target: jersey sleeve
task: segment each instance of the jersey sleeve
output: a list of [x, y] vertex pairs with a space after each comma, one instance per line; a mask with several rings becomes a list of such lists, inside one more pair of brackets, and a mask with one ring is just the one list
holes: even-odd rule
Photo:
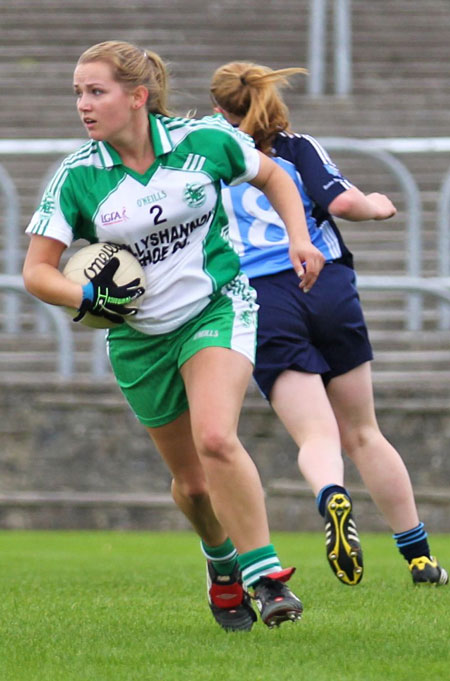
[[226, 185], [236, 185], [245, 182], [249, 182], [259, 173], [260, 159], [259, 153], [255, 148], [253, 140], [247, 135], [228, 124], [222, 116], [216, 115], [210, 119], [214, 124], [215, 143], [210, 146], [209, 158], [214, 158], [220, 178]]
[[73, 189], [69, 172], [63, 163], [48, 185], [44, 193], [39, 206], [30, 221], [25, 232], [30, 235], [35, 234], [49, 237], [61, 241], [69, 247], [73, 240], [75, 227], [78, 217], [78, 208]]
[[[233, 129], [234, 136], [240, 147], [242, 153], [245, 166], [244, 172], [232, 178], [227, 184], [233, 186], [245, 182], [250, 182], [258, 174], [260, 165], [260, 158], [259, 153], [255, 148], [252, 140], [248, 136]], [[231, 166], [234, 166], [231, 161]]]
[[305, 135], [295, 138], [294, 162], [299, 171], [306, 190], [309, 195], [323, 210], [327, 210], [331, 202], [339, 195], [353, 186], [351, 182], [344, 176], [325, 150], [315, 138]]

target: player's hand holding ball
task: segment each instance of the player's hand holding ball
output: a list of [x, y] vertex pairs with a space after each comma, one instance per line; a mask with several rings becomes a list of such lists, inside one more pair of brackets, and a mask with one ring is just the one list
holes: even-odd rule
[[140, 279], [136, 278], [127, 284], [119, 286], [114, 283], [113, 277], [120, 265], [119, 258], [113, 257], [104, 268], [83, 287], [83, 300], [76, 316], [73, 321], [77, 322], [82, 320], [88, 311], [95, 316], [103, 317], [115, 324], [124, 324], [124, 317], [136, 315], [138, 307], [126, 306], [144, 293], [144, 288], [139, 285]]
[[95, 243], [81, 249], [71, 257], [63, 271], [64, 275], [71, 280], [82, 285], [83, 293], [83, 299], [79, 309], [66, 308], [75, 322], [80, 322], [84, 325], [95, 328], [108, 328], [124, 323], [125, 319], [134, 316], [137, 312], [144, 293], [145, 274], [138, 260], [128, 251], [119, 245], [110, 243]]

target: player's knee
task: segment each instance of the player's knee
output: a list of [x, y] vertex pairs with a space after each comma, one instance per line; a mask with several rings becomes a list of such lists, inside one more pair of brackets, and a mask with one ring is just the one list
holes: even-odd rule
[[206, 482], [203, 475], [196, 478], [190, 478], [188, 479], [180, 478], [173, 479], [171, 487], [174, 500], [176, 500], [181, 497], [190, 501], [193, 505], [198, 506], [202, 505], [209, 497]]
[[342, 440], [342, 445], [347, 455], [352, 459], [357, 457], [375, 442], [379, 436], [380, 432], [377, 426], [373, 424], [362, 424], [349, 429], [345, 432], [341, 434]]
[[220, 460], [225, 462], [231, 458], [235, 448], [237, 439], [235, 434], [230, 433], [219, 426], [209, 426], [203, 429], [197, 434], [196, 439], [199, 455], [204, 458]]

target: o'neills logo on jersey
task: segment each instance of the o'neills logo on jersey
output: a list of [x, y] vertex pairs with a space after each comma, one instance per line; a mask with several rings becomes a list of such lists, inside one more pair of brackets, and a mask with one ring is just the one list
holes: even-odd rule
[[146, 206], [154, 203], [157, 201], [161, 201], [167, 197], [166, 191], [162, 190], [138, 199], [137, 202], [138, 207]]
[[123, 207], [121, 211], [113, 211], [106, 213], [102, 213], [100, 216], [102, 224], [109, 224], [107, 225], [113, 224], [120, 223], [128, 220], [129, 219], [126, 213], [127, 208]]

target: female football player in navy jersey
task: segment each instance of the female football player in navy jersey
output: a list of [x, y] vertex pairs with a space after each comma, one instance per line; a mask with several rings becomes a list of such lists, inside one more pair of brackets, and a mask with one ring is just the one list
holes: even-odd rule
[[284, 225], [261, 192], [248, 184], [223, 188], [224, 203], [230, 218], [230, 231], [243, 267], [256, 291], [259, 305], [258, 342], [254, 378], [299, 448], [298, 462], [300, 470], [316, 494], [318, 509], [325, 518], [327, 557], [334, 572], [346, 584], [356, 584], [362, 576], [362, 557], [352, 513], [351, 499], [344, 486], [341, 445], [356, 466], [374, 501], [393, 530], [397, 546], [407, 561], [414, 583], [447, 584], [448, 574], [431, 555], [424, 526], [419, 520], [409, 475], [401, 457], [380, 431], [375, 414], [371, 372], [372, 352], [355, 282], [352, 259], [332, 216], [354, 221], [385, 220], [395, 215], [396, 209], [388, 197], [378, 193], [365, 194], [344, 177], [317, 140], [307, 135], [294, 134], [290, 129], [288, 110], [278, 88], [287, 85], [289, 76], [305, 70], [292, 68], [275, 71], [263, 66], [244, 62], [231, 62], [217, 69], [213, 76], [210, 91], [215, 108], [230, 123], [252, 136], [258, 149], [272, 158], [291, 175], [302, 198], [312, 242], [323, 252], [326, 263], [313, 289], [309, 293], [296, 287], [296, 276], [288, 257], [288, 240]]
[[[77, 321], [89, 311], [118, 323], [108, 331], [109, 356], [116, 379], [137, 418], [145, 426], [174, 477], [174, 497], [190, 498], [182, 508], [202, 539], [208, 567], [210, 605], [217, 622], [226, 629], [250, 629], [256, 617], [245, 588], [253, 590], [262, 620], [269, 626], [301, 617], [302, 604], [285, 584], [294, 569], [283, 570], [270, 538], [262, 486], [256, 467], [237, 436], [239, 413], [253, 367], [257, 308], [254, 294], [229, 239], [228, 219], [221, 200], [221, 184], [248, 181], [267, 193], [290, 230], [292, 259], [302, 287], [311, 288], [325, 260], [310, 241], [301, 200], [290, 177], [221, 117], [210, 116], [200, 120], [175, 117], [167, 110], [167, 76], [160, 56], [124, 42], [111, 41], [92, 46], [80, 56], [74, 72], [73, 86], [79, 115], [91, 140], [64, 161], [49, 184], [42, 201], [27, 229], [30, 241], [23, 271], [26, 288], [45, 302], [78, 309]], [[112, 261], [84, 287], [68, 280], [59, 269], [61, 254], [79, 237], [91, 242], [108, 241], [121, 244], [139, 257], [147, 278], [143, 301], [138, 310], [123, 307], [143, 292], [134, 285], [116, 286], [113, 276], [117, 264]]]

